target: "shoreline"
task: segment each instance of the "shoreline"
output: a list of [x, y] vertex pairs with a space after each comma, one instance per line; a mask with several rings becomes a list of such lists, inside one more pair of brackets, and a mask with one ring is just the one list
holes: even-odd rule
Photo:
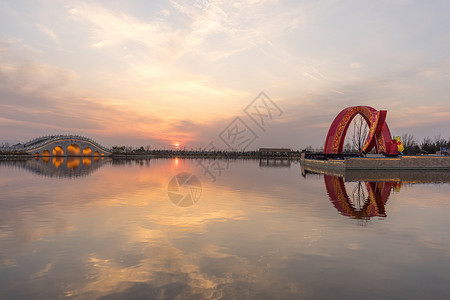
[[342, 159], [336, 159], [322, 160], [303, 158], [300, 161], [301, 165], [306, 167], [315, 168], [321, 170], [337, 171], [356, 170], [400, 170], [404, 171], [413, 170], [421, 171], [434, 170], [450, 171], [450, 156], [445, 156], [431, 155], [429, 156], [410, 156], [388, 157], [379, 157], [375, 158], [361, 157], [363, 158], [354, 157]]
[[[288, 157], [270, 157], [251, 154], [237, 154], [214, 153], [210, 154], [116, 154], [105, 156], [103, 156], [117, 160], [147, 159], [168, 158], [196, 159], [257, 159], [280, 160], [299, 160], [301, 156], [297, 155], [293, 155]], [[0, 155], [0, 160], [24, 160], [33, 159], [36, 157], [30, 154], [16, 155], [7, 155], [3, 154], [5, 155]], [[51, 157], [49, 158], [58, 157], [87, 157], [94, 158], [94, 156], [83, 156], [39, 156], [39, 158], [44, 157]]]

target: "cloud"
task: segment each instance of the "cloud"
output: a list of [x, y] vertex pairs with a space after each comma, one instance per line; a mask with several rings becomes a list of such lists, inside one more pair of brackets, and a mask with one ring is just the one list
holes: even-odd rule
[[[168, 57], [175, 51], [173, 45], [177, 41], [177, 33], [169, 30], [168, 24], [157, 20], [149, 22], [144, 22], [130, 15], [109, 10], [101, 6], [93, 4], [81, 3], [75, 7], [68, 8], [68, 12], [72, 16], [73, 20], [88, 26], [89, 30], [89, 37], [92, 42], [91, 47], [99, 49], [127, 45], [127, 47], [133, 47], [133, 52], [139, 48], [139, 45], [145, 47], [145, 51], [148, 55], [148, 50], [153, 50], [152, 56], [156, 54], [159, 58]], [[129, 44], [133, 42], [137, 45]]]
[[53, 40], [58, 43], [59, 42], [57, 37], [55, 33], [52, 30], [45, 26], [41, 24], [36, 24], [36, 27], [42, 32], [48, 36]]
[[35, 58], [36, 54], [31, 48], [20, 41], [16, 40], [2, 40], [0, 44], [0, 87], [4, 90], [11, 90], [19, 93], [24, 92], [33, 93], [31, 92], [44, 93], [49, 90], [53, 92], [57, 89], [64, 86], [77, 77], [76, 73], [70, 70], [47, 64], [37, 62]]
[[[7, 138], [19, 138], [30, 139], [35, 135], [62, 133], [76, 133], [97, 136], [116, 138], [116, 143], [122, 143], [126, 144], [146, 140], [146, 144], [153, 144], [162, 145], [176, 140], [184, 144], [196, 138], [195, 127], [200, 128], [204, 126], [201, 121], [180, 120], [169, 113], [164, 118], [155, 116], [161, 114], [159, 106], [151, 110], [143, 109], [144, 104], [133, 105], [129, 100], [105, 97], [87, 97], [81, 91], [76, 91], [70, 87], [79, 76], [73, 71], [38, 62], [35, 51], [18, 40], [3, 40], [0, 44], [0, 122], [2, 126], [2, 137]], [[205, 87], [194, 82], [190, 83], [185, 82], [184, 85], [173, 85], [174, 89], [185, 94], [199, 89], [204, 93], [212, 93], [219, 97], [220, 91]], [[16, 131], [23, 131], [19, 135]], [[166, 89], [172, 89], [169, 85]]]
[[[168, 143], [179, 142], [205, 144], [227, 125], [261, 89], [286, 104], [286, 116], [272, 127], [284, 133], [269, 133], [259, 142], [276, 141], [281, 144], [294, 144], [294, 140], [321, 139], [327, 123], [343, 108], [352, 105], [365, 105], [388, 109], [390, 118], [404, 107], [422, 107], [423, 100], [445, 112], [448, 92], [448, 57], [437, 49], [446, 49], [447, 41], [437, 32], [429, 37], [436, 50], [426, 52], [411, 46], [419, 35], [411, 31], [407, 42], [397, 19], [382, 15], [384, 27], [372, 28], [369, 21], [381, 22], [359, 5], [355, 9], [360, 13], [355, 15], [349, 6], [326, 1], [314, 5], [274, 0], [250, 1], [171, 1], [157, 3], [109, 5], [80, 1], [62, 5], [53, 3], [40, 7], [52, 16], [51, 23], [35, 14], [28, 20], [21, 19], [22, 24], [29, 24], [36, 36], [42, 39], [44, 34], [59, 43], [14, 40], [4, 40], [0, 45], [0, 89], [3, 108], [2, 123], [12, 130], [15, 125], [35, 133], [37, 128], [87, 131], [91, 127], [93, 134], [107, 136], [111, 141], [116, 135], [118, 143]], [[423, 119], [423, 126], [445, 125], [444, 117], [437, 116], [438, 123]], [[361, 21], [361, 26], [350, 32], [345, 29], [354, 28], [355, 21]], [[415, 10], [412, 4], [404, 4], [409, 11]], [[4, 28], [7, 36], [17, 34]], [[289, 136], [285, 135], [291, 128], [297, 129]], [[396, 119], [390, 119], [391, 126], [396, 126]], [[427, 22], [427, 30], [436, 25]], [[374, 7], [378, 11], [385, 3]], [[341, 32], [349, 32], [344, 38]], [[405, 119], [413, 116], [403, 115]]]
[[[161, 8], [150, 18], [144, 21], [129, 14], [114, 11], [95, 4], [85, 3], [80, 3], [72, 7], [67, 7], [68, 14], [76, 21], [89, 27], [88, 34], [93, 48], [104, 48], [125, 45], [133, 48], [133, 56], [136, 52], [143, 53], [133, 43], [144, 47], [147, 57], [162, 59], [168, 62], [172, 63], [188, 53], [210, 56], [212, 60], [222, 59], [267, 42], [284, 30], [291, 31], [303, 23], [299, 18], [307, 16], [306, 7], [291, 9], [278, 8], [277, 1], [258, 1], [254, 3], [245, 1], [230, 3], [219, 1], [175, 1], [171, 0], [166, 8]], [[227, 43], [226, 47], [219, 49], [212, 50], [209, 38], [221, 36]], [[269, 14], [271, 8], [276, 9], [279, 14]], [[148, 50], [152, 51], [149, 56]]]
[[350, 68], [357, 69], [361, 68], [362, 66], [363, 65], [359, 62], [354, 62], [350, 64]]

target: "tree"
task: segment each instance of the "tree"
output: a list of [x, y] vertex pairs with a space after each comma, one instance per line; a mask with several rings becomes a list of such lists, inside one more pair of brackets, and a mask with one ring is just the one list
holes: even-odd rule
[[353, 149], [359, 152], [361, 152], [362, 149], [364, 145], [368, 132], [368, 126], [366, 121], [362, 115], [359, 114], [354, 118], [353, 123], [353, 132], [352, 141]]
[[402, 152], [405, 154], [416, 154], [420, 152], [419, 146], [418, 148], [417, 146], [417, 142], [414, 136], [410, 134], [406, 133], [401, 136], [401, 139], [405, 150]]
[[412, 147], [417, 144], [417, 143], [413, 135], [406, 133], [401, 136], [401, 139], [405, 148]]
[[436, 137], [435, 138], [435, 144], [437, 148], [444, 147], [446, 147], [448, 143], [447, 141], [439, 136], [438, 136]]
[[9, 143], [5, 142], [4, 144], [3, 142], [0, 146], [0, 151], [7, 151], [9, 148]]
[[427, 154], [430, 154], [435, 153], [434, 144], [431, 139], [430, 137], [425, 137], [421, 145], [420, 146], [421, 150]]
[[125, 152], [125, 146], [114, 146], [112, 147], [113, 153], [121, 153]]
[[351, 153], [353, 150], [352, 145], [349, 142], [345, 143], [345, 144], [343, 148], [343, 152], [347, 153]]

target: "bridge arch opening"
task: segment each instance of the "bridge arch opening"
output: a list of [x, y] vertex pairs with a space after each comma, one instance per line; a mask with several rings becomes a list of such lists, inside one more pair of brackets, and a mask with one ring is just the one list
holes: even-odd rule
[[88, 147], [87, 147], [83, 149], [83, 156], [92, 156], [92, 149]]
[[94, 153], [94, 157], [98, 157], [100, 155], [99, 151], [95, 151]]
[[67, 156], [80, 156], [81, 152], [80, 148], [79, 146], [75, 144], [72, 144], [67, 147]]
[[48, 156], [46, 157], [50, 156], [50, 151], [46, 149], [46, 151], [45, 149], [42, 153], [42, 156], [45, 156], [43, 157]]
[[64, 151], [60, 146], [56, 146], [53, 150], [53, 156], [62, 156], [64, 155]]
[[36, 152], [35, 155], [35, 160], [39, 160], [39, 152]]

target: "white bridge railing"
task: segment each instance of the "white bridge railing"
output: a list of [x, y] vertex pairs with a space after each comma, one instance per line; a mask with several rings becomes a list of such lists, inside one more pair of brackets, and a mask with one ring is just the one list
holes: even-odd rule
[[111, 149], [109, 149], [101, 145], [97, 142], [94, 140], [84, 136], [76, 135], [48, 135], [50, 136], [45, 136], [37, 138], [23, 144], [23, 150], [30, 151], [41, 147], [47, 144], [53, 143], [58, 141], [59, 140], [76, 140], [84, 142], [88, 142], [93, 144], [100, 149], [107, 152], [111, 152]]

